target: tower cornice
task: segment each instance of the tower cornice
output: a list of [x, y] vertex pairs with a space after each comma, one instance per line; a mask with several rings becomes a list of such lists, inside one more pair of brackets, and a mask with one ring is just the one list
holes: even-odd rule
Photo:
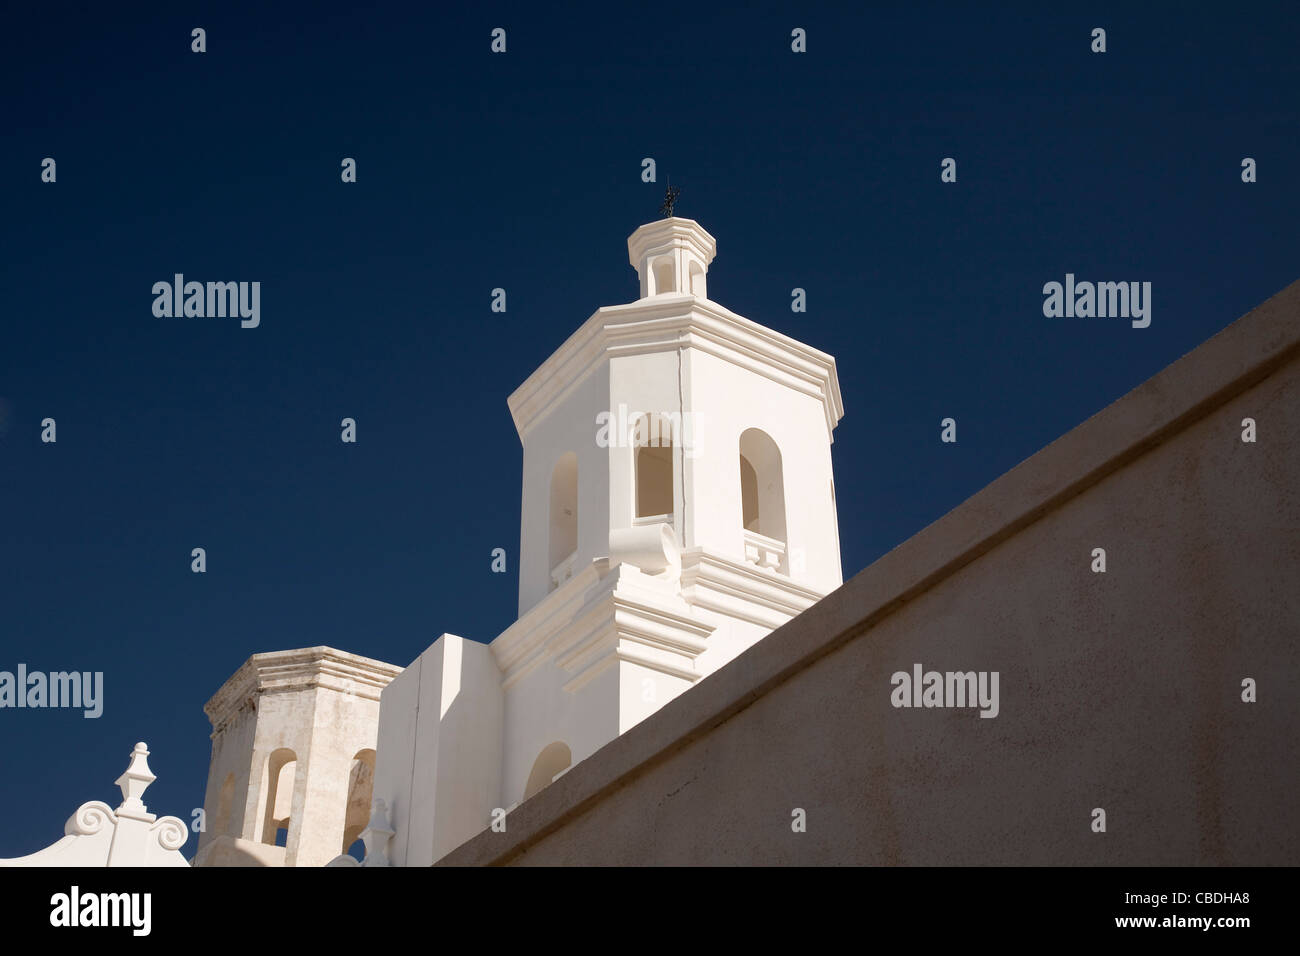
[[716, 253], [716, 240], [697, 221], [682, 217], [671, 217], [642, 225], [628, 239], [629, 263], [640, 272], [648, 255], [676, 246], [688, 248], [698, 256], [706, 268], [710, 264]]
[[510, 396], [508, 402], [520, 439], [560, 401], [612, 357], [696, 348], [822, 401], [829, 436], [844, 413], [834, 357], [737, 314], [708, 299], [685, 293], [659, 295], [599, 309]]
[[394, 665], [324, 646], [254, 654], [225, 682], [203, 708], [216, 734], [252, 701], [261, 695], [320, 687], [377, 701], [384, 687], [404, 669]]

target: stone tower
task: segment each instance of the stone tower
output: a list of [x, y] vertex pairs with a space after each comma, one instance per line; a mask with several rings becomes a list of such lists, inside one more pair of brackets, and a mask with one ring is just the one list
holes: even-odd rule
[[370, 814], [381, 691], [402, 669], [392, 665], [325, 647], [255, 654], [214, 694], [204, 709], [212, 724], [212, 754], [205, 797], [205, 825], [194, 866], [322, 866], [346, 851], [366, 826]]

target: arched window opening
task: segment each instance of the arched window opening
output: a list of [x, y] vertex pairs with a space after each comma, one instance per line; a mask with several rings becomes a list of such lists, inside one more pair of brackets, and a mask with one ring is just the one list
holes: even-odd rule
[[[273, 752], [268, 758], [264, 785], [268, 786], [261, 836], [261, 843], [283, 846], [287, 844], [287, 832], [290, 826], [293, 797], [296, 779], [296, 755], [291, 749], [281, 748]], [[284, 837], [280, 837], [280, 831], [284, 831]]]
[[536, 759], [527, 781], [524, 796], [525, 800], [547, 786], [572, 764], [572, 757], [570, 749], [565, 743], [556, 741], [546, 746]]
[[661, 415], [643, 415], [637, 421], [633, 439], [635, 456], [635, 519], [661, 518], [671, 522], [674, 505], [673, 430], [669, 419]]
[[675, 291], [674, 284], [674, 269], [671, 259], [661, 259], [654, 264], [653, 270], [655, 290], [653, 294], [662, 294]]
[[741, 436], [739, 444], [739, 465], [743, 527], [746, 535], [745, 546], [747, 560], [761, 567], [786, 572], [788, 568], [786, 553], [787, 535], [784, 486], [781, 454], [774, 441], [760, 429], [748, 429]]
[[348, 788], [348, 798], [341, 852], [347, 853], [368, 824], [373, 791], [375, 756], [375, 749], [363, 749], [354, 756], [350, 770]]
[[701, 298], [707, 298], [706, 283], [706, 274], [702, 265], [698, 262], [692, 261], [689, 272], [690, 276], [690, 293]]
[[572, 563], [576, 556], [578, 541], [578, 462], [576, 453], [570, 452], [561, 456], [553, 471], [550, 490], [550, 502], [549, 567], [551, 571], [551, 589], [557, 587], [570, 577], [573, 571]]

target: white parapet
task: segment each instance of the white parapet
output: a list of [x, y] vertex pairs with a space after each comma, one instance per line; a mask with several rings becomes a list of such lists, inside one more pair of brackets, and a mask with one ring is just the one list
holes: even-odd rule
[[145, 790], [156, 778], [146, 762], [149, 753], [145, 742], [136, 743], [127, 769], [116, 782], [123, 794], [123, 801], [115, 811], [100, 800], [82, 804], [65, 824], [65, 836], [55, 844], [27, 856], [0, 860], [0, 867], [55, 867], [189, 866], [180, 849], [187, 840], [188, 828], [181, 819], [169, 816], [160, 818], [148, 812], [142, 798]]

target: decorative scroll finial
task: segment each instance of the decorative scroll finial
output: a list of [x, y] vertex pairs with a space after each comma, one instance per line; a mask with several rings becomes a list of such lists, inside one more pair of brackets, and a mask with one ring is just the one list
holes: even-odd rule
[[666, 191], [666, 197], [660, 209], [660, 213], [666, 218], [670, 218], [674, 216], [674, 206], [677, 199], [681, 192], [681, 188], [673, 186], [670, 182]]

